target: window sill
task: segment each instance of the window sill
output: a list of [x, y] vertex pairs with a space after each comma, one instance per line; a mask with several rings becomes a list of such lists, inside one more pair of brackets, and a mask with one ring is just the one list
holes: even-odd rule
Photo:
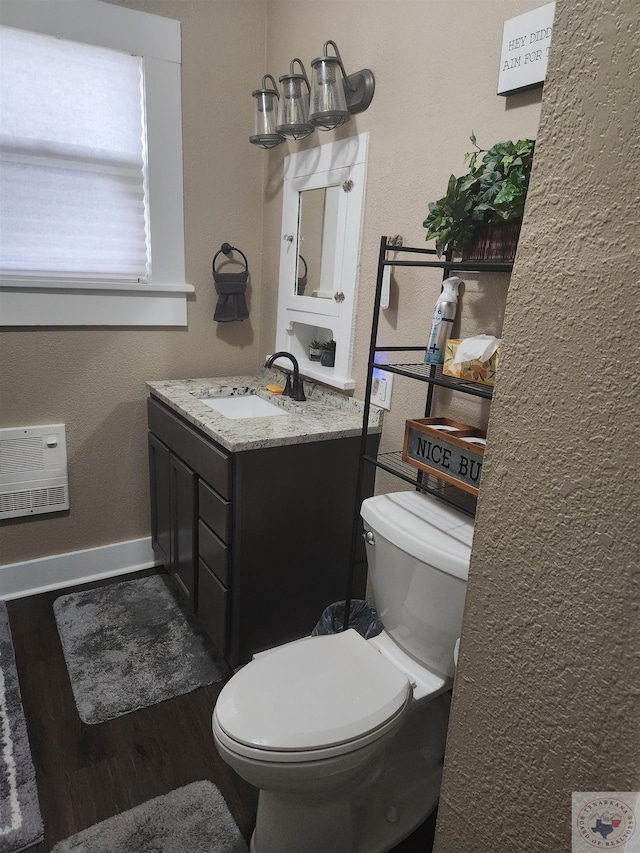
[[187, 294], [194, 292], [194, 286], [187, 284], [138, 284], [111, 282], [12, 280], [0, 280], [0, 326], [187, 326]]

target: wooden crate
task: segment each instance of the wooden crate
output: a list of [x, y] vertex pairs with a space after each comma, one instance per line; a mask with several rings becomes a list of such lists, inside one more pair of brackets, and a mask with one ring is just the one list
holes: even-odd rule
[[411, 419], [406, 421], [402, 459], [417, 468], [425, 471], [473, 495], [477, 495], [481, 476], [484, 451], [484, 443], [476, 443], [468, 439], [486, 439], [486, 433], [480, 429], [446, 418]]

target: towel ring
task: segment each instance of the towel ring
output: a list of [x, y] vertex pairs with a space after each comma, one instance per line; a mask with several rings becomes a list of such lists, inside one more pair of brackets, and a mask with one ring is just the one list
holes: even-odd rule
[[227, 257], [232, 251], [236, 252], [241, 255], [244, 261], [245, 265], [245, 271], [249, 272], [248, 271], [248, 262], [246, 257], [244, 253], [239, 249], [230, 245], [228, 242], [225, 242], [214, 256], [212, 263], [212, 272], [215, 273], [215, 263], [220, 254], [225, 254]]

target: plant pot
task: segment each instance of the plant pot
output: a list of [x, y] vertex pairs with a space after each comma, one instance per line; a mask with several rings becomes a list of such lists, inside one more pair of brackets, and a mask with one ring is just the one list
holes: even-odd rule
[[333, 367], [335, 363], [335, 349], [322, 349], [320, 361], [322, 366], [329, 367]]
[[309, 347], [309, 357], [310, 361], [321, 361], [322, 350]]
[[463, 253], [463, 260], [483, 260], [512, 261], [515, 257], [522, 221], [518, 219], [502, 223], [493, 223], [481, 226], [476, 230], [472, 243]]

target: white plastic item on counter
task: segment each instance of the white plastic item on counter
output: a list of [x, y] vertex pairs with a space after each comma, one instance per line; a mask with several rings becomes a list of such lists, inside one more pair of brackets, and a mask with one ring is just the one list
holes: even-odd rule
[[441, 293], [436, 303], [430, 334], [424, 358], [424, 362], [428, 364], [440, 364], [444, 363], [445, 346], [446, 340], [451, 337], [451, 332], [457, 309], [458, 291], [461, 280], [458, 276], [451, 276], [443, 281]]

